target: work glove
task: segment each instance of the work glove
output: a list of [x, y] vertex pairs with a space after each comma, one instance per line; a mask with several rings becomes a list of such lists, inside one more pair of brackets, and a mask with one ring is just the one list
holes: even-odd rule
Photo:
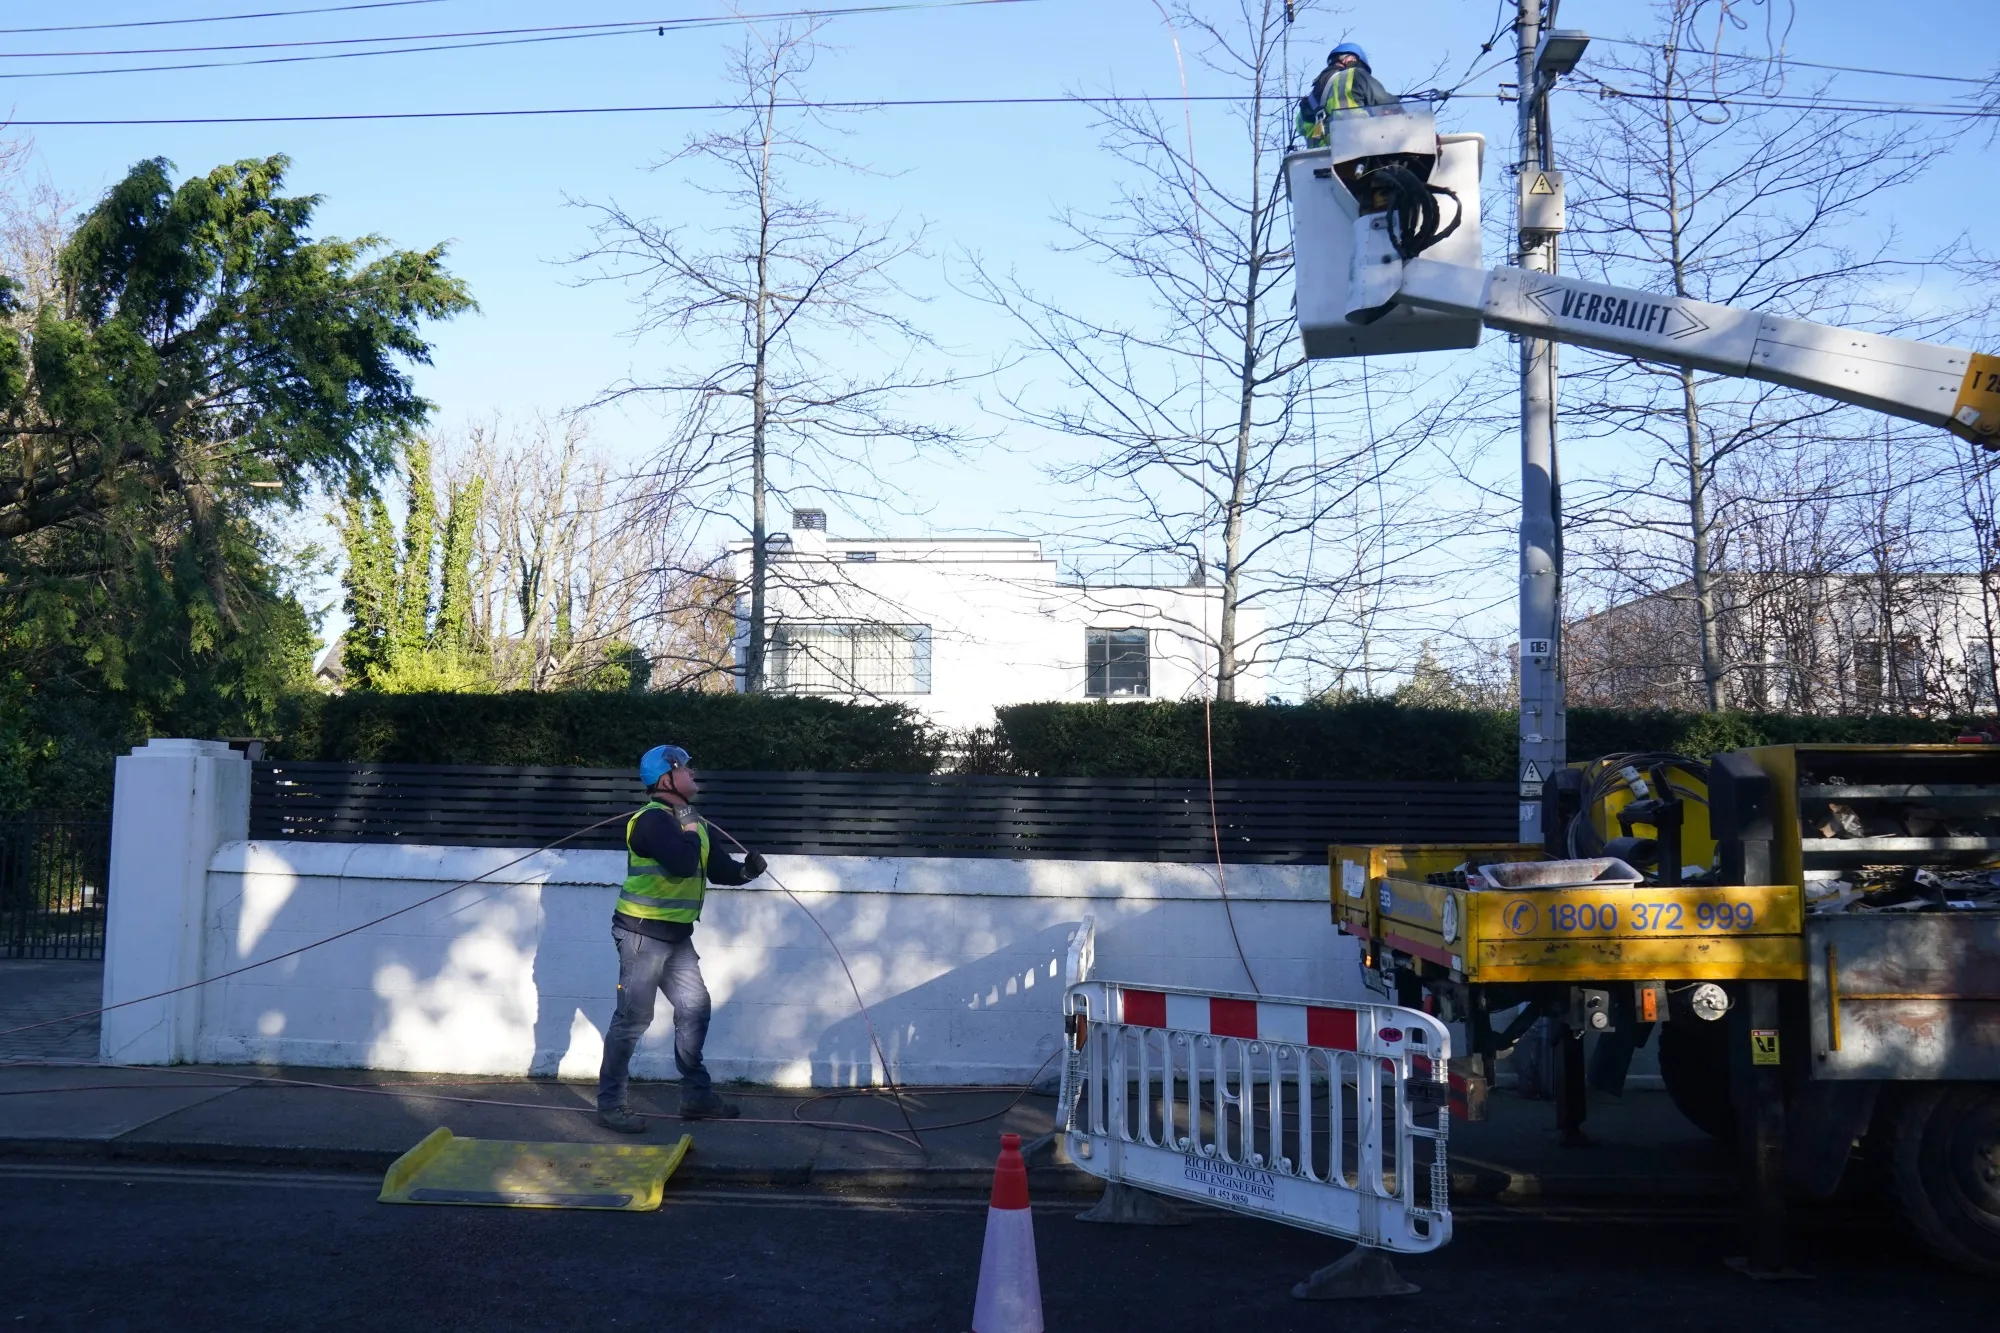
[[752, 851], [746, 853], [743, 862], [746, 882], [761, 876], [765, 873], [768, 867], [766, 858], [759, 853]]

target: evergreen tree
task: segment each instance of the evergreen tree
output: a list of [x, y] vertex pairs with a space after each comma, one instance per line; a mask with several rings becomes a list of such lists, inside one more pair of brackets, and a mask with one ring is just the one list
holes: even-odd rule
[[476, 542], [476, 528], [484, 505], [485, 478], [475, 477], [465, 484], [451, 488], [444, 530], [437, 623], [433, 641], [438, 647], [462, 654], [474, 648], [473, 633], [471, 564]]
[[425, 651], [430, 642], [430, 622], [437, 529], [435, 487], [432, 475], [432, 450], [428, 440], [419, 435], [405, 444], [405, 485], [408, 507], [403, 536], [403, 561], [396, 580], [396, 615], [391, 641], [392, 660]]

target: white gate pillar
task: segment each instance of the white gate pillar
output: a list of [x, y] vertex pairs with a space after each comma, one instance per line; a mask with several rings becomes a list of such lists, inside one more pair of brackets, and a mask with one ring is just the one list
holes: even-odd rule
[[[103, 1000], [106, 1007], [200, 980], [208, 866], [214, 852], [226, 842], [247, 839], [251, 764], [220, 740], [154, 739], [116, 761], [108, 892]], [[203, 992], [198, 988], [103, 1014], [99, 1058], [108, 1063], [167, 1064], [194, 1060]]]

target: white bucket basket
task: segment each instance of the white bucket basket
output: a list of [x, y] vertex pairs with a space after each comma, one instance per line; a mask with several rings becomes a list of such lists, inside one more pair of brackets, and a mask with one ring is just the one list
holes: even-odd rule
[[[1464, 211], [1454, 232], [1425, 252], [1423, 258], [1483, 269], [1479, 202], [1484, 140], [1479, 134], [1437, 135], [1434, 114], [1420, 107], [1391, 106], [1330, 115], [1328, 146], [1287, 155], [1283, 166], [1293, 213], [1293, 247], [1296, 312], [1307, 357], [1336, 358], [1470, 348], [1479, 343], [1481, 320], [1400, 306], [1369, 325], [1349, 323], [1347, 312], [1369, 302], [1350, 290], [1359, 206], [1343, 178], [1353, 176], [1361, 159], [1399, 153], [1435, 157], [1429, 182], [1454, 190]], [[1452, 202], [1439, 201], [1446, 221], [1451, 220]]]

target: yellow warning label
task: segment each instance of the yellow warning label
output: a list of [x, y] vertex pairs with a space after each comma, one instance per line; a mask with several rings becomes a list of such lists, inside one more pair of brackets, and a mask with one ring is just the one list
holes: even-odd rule
[[1962, 438], [1991, 450], [2000, 449], [2000, 357], [1975, 352], [1971, 357], [1948, 429]]
[[1772, 1066], [1780, 1064], [1780, 1036], [1777, 1029], [1751, 1030], [1752, 1064], [1760, 1066]]
[[1539, 195], [1552, 195], [1554, 190], [1546, 172], [1537, 176], [1530, 189], [1530, 194]]

